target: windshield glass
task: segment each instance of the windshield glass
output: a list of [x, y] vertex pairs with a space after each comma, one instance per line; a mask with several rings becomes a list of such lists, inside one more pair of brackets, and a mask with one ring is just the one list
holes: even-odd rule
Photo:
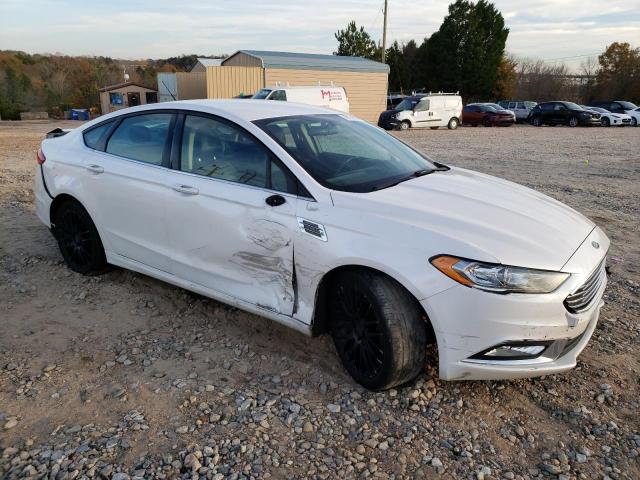
[[311, 176], [321, 184], [332, 189], [353, 192], [368, 192], [436, 170], [436, 165], [391, 135], [362, 121], [332, 114], [322, 114], [263, 119], [253, 122], [278, 142]]
[[565, 106], [569, 109], [574, 110], [583, 110], [583, 108], [577, 104], [576, 104], [572, 102], [563, 102]]
[[402, 111], [409, 110], [413, 110], [415, 106], [419, 101], [421, 99], [411, 99], [407, 98], [403, 100], [395, 107], [395, 110]]
[[252, 98], [255, 99], [264, 99], [273, 91], [270, 89], [262, 89], [255, 94], [254, 94]]
[[632, 110], [638, 107], [634, 104], [635, 103], [624, 101], [618, 101], [618, 102], [624, 109], [625, 110]]

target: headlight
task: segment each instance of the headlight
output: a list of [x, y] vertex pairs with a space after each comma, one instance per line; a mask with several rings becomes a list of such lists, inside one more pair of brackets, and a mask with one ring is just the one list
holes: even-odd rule
[[443, 255], [431, 258], [431, 263], [440, 271], [454, 280], [464, 285], [488, 291], [502, 293], [550, 293], [557, 289], [571, 275], [567, 273], [532, 269], [474, 261], [450, 256]]

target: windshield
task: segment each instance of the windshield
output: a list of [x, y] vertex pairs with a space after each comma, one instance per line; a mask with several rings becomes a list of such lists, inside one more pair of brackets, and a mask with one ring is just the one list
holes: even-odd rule
[[324, 114], [262, 119], [254, 122], [277, 142], [312, 176], [321, 184], [330, 189], [353, 192], [366, 192], [388, 187], [405, 180], [438, 170], [437, 166], [420, 154], [391, 135], [363, 121], [332, 114]]
[[572, 102], [563, 102], [565, 106], [569, 109], [574, 110], [583, 110], [583, 108], [577, 104], [576, 104]]
[[252, 98], [255, 99], [264, 99], [273, 91], [270, 89], [262, 89], [255, 94], [254, 94]]
[[624, 110], [632, 110], [637, 108], [637, 107], [634, 103], [625, 101], [619, 101], [616, 103], [618, 103], [622, 106]]
[[421, 99], [411, 99], [407, 98], [403, 100], [395, 107], [395, 111], [396, 110], [400, 111], [413, 110], [415, 106], [419, 101]]

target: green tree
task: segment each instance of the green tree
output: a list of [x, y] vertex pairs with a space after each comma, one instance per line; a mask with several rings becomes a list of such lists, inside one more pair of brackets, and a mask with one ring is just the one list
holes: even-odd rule
[[354, 21], [351, 21], [344, 30], [339, 30], [335, 33], [335, 37], [338, 42], [338, 50], [333, 54], [341, 56], [357, 56], [376, 60], [380, 59], [381, 49], [377, 47], [376, 43], [364, 29], [361, 25], [359, 29]]
[[465, 95], [477, 98], [490, 98], [495, 88], [498, 69], [502, 60], [509, 31], [505, 26], [503, 17], [494, 5], [485, 0], [480, 0], [475, 4], [468, 0], [458, 0], [449, 6], [449, 11], [438, 31], [425, 40], [419, 51], [420, 67], [419, 79], [425, 83], [425, 87], [431, 90], [459, 91]]
[[388, 87], [389, 91], [398, 92], [404, 92], [408, 86], [404, 82], [403, 74], [405, 70], [404, 65], [404, 58], [402, 50], [397, 41], [394, 41], [390, 47], [386, 52], [386, 62], [390, 68], [388, 83]]

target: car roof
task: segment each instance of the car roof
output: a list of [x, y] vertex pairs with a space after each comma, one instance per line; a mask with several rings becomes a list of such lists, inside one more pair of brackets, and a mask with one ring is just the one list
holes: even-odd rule
[[256, 99], [236, 99], [214, 100], [198, 99], [156, 103], [118, 110], [117, 114], [135, 113], [137, 111], [143, 111], [163, 109], [193, 110], [220, 115], [226, 117], [235, 117], [249, 122], [262, 119], [298, 115], [331, 114], [344, 114], [339, 111], [292, 102], [260, 100]]

